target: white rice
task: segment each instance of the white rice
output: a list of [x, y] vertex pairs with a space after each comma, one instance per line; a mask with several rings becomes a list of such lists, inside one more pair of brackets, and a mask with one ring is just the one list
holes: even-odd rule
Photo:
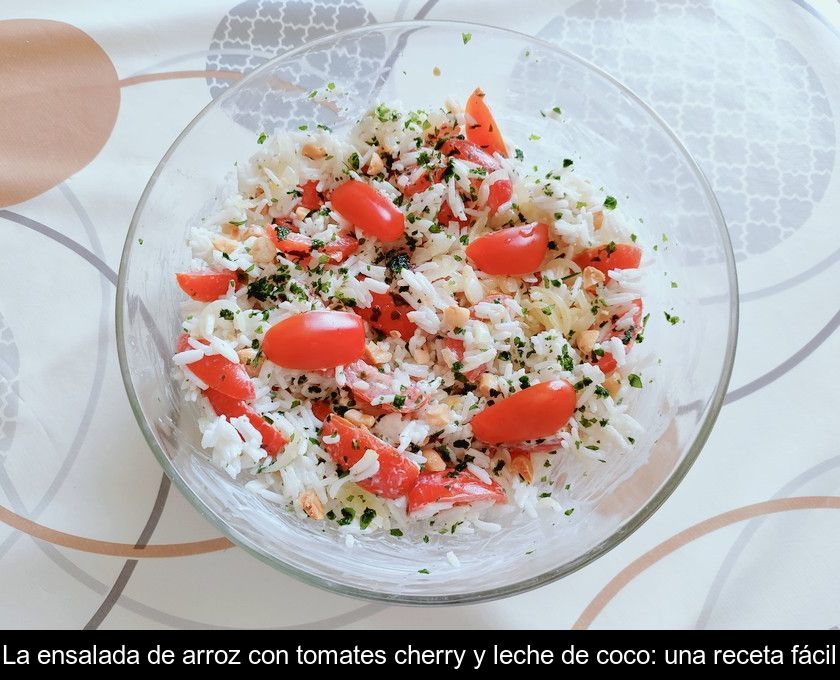
[[[537, 173], [524, 161], [496, 156], [501, 167], [481, 177], [474, 163], [455, 158], [449, 178], [403, 200], [400, 193], [432, 169], [448, 167], [429, 136], [434, 130], [463, 130], [468, 121], [459, 106], [447, 110], [404, 113], [377, 106], [344, 136], [321, 129], [270, 135], [248, 161], [237, 165], [238, 194], [226, 200], [211, 218], [191, 230], [188, 240], [194, 270], [245, 271], [249, 283], [211, 303], [185, 301], [183, 326], [190, 347], [172, 357], [186, 399], [200, 404], [201, 443], [214, 463], [266, 500], [304, 517], [300, 494], [313, 491], [329, 520], [352, 508], [353, 521], [344, 524], [347, 546], [356, 545], [356, 535], [435, 522], [435, 531], [452, 528], [447, 537], [473, 532], [496, 533], [505, 526], [545, 512], [566, 520], [577, 482], [597, 472], [598, 466], [626, 455], [642, 427], [627, 413], [628, 376], [634, 369], [633, 354], [620, 336], [601, 331], [593, 350], [613, 355], [618, 373], [607, 377], [594, 362], [598, 355], [585, 352], [576, 343], [606, 318], [617, 333], [635, 327], [633, 302], [644, 296], [645, 269], [610, 271], [610, 281], [587, 291], [573, 256], [587, 247], [631, 240], [620, 211], [603, 209], [605, 193], [569, 169], [543, 168]], [[422, 466], [425, 447], [436, 447], [483, 484], [498, 484], [509, 501], [504, 504], [482, 503], [452, 507], [443, 501], [408, 514], [405, 499], [380, 499], [357, 485], [380, 472], [379, 454], [369, 448], [349, 470], [341, 471], [323, 447], [340, 444], [339, 434], [320, 438], [321, 422], [312, 413], [312, 401], [330, 397], [335, 407], [353, 408], [346, 369], [306, 373], [259, 361], [251, 378], [256, 396], [251, 406], [290, 441], [274, 457], [267, 454], [261, 434], [246, 417], [217, 416], [199, 394], [209, 386], [188, 367], [206, 355], [218, 355], [238, 364], [258, 349], [269, 327], [287, 317], [314, 309], [340, 309], [349, 298], [360, 308], [370, 308], [373, 297], [397, 290], [407, 304], [407, 318], [420, 328], [407, 343], [397, 337], [379, 338], [373, 349], [384, 358], [379, 368], [393, 379], [393, 393], [380, 394], [372, 403], [391, 404], [404, 387], [415, 386], [430, 397], [417, 412], [377, 414], [368, 429], [402, 454]], [[350, 177], [366, 181], [400, 203], [413, 247], [410, 266], [393, 273], [379, 243], [356, 230], [359, 249], [340, 264], [325, 263], [317, 274], [281, 253], [270, 263], [256, 256], [255, 246], [274, 218], [290, 219], [298, 233], [326, 244], [352, 225], [329, 206], [300, 218], [293, 214], [300, 204], [297, 188], [314, 179], [320, 192], [332, 190]], [[507, 448], [486, 446], [474, 439], [470, 422], [493, 398], [503, 398], [528, 385], [563, 378], [576, 386], [578, 412], [553, 438], [558, 451], [532, 454], [533, 479], [529, 484], [515, 471]], [[536, 277], [488, 276], [467, 262], [464, 244], [520, 219], [548, 224], [552, 246]], [[510, 179], [513, 197], [493, 215], [487, 205], [492, 184]], [[390, 159], [390, 180], [368, 178], [363, 171], [374, 152]], [[277, 301], [255, 299], [255, 285], [280, 277], [286, 290]], [[493, 389], [460, 389], [459, 376], [476, 370], [486, 375]], [[447, 322], [448, 308], [469, 307], [470, 318], [457, 335]], [[455, 218], [440, 228], [434, 219], [445, 201]], [[325, 156], [313, 160], [301, 153], [304, 143], [323, 147]], [[463, 342], [462, 357], [446, 345], [446, 338]], [[358, 380], [353, 389], [370, 389], [370, 381]], [[602, 212], [601, 229], [594, 229], [595, 212]], [[605, 301], [607, 310], [592, 308], [596, 298]], [[457, 555], [447, 552], [449, 564], [459, 566]], [[417, 167], [427, 157], [427, 168]]]

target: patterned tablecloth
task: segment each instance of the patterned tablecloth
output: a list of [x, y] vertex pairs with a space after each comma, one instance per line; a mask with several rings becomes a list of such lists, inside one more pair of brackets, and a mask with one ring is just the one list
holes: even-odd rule
[[[533, 0], [517, 3], [470, 0], [204, 0], [130, 2], [4, 0], [0, 23], [0, 574], [0, 627], [452, 626], [477, 627], [830, 627], [839, 625], [840, 450], [838, 442], [840, 323], [840, 169], [836, 153], [840, 104], [840, 7], [835, 0]], [[491, 603], [446, 609], [401, 609], [344, 598], [309, 587], [272, 570], [236, 548], [199, 554], [187, 544], [218, 535], [163, 477], [130, 412], [118, 370], [113, 317], [115, 275], [127, 226], [140, 193], [159, 159], [185, 124], [233, 80], [277, 53], [323, 34], [366, 23], [414, 17], [478, 20], [539, 35], [585, 56], [627, 83], [667, 119], [700, 162], [716, 190], [730, 227], [738, 260], [742, 305], [740, 340], [732, 385], [712, 436], [686, 481], [649, 522], [621, 546], [572, 577], [523, 595]], [[134, 548], [137, 541], [169, 545], [163, 558], [150, 558]]]

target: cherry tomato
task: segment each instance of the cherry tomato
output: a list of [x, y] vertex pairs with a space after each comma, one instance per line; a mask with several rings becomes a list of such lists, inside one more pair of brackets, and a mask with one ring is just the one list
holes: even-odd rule
[[268, 229], [268, 234], [269, 238], [277, 249], [285, 254], [299, 255], [304, 255], [310, 252], [312, 248], [312, 239], [293, 230], [286, 224], [281, 223]]
[[395, 380], [392, 374], [380, 372], [376, 367], [369, 364], [362, 360], [358, 360], [345, 366], [344, 370], [348, 386], [356, 398], [372, 406], [372, 401], [387, 395], [395, 395], [396, 402], [374, 404], [384, 412], [394, 412], [407, 413], [415, 411], [422, 407], [429, 401], [430, 395], [416, 386], [413, 381], [411, 385], [399, 389], [395, 387]]
[[524, 275], [532, 272], [540, 266], [548, 248], [548, 226], [541, 223], [533, 223], [527, 225], [502, 229], [483, 236], [470, 243], [466, 249], [466, 254], [475, 264], [477, 268], [486, 273], [494, 275]]
[[378, 191], [371, 185], [355, 180], [349, 180], [332, 191], [331, 201], [333, 208], [356, 227], [365, 233], [382, 241], [393, 241], [398, 239], [404, 234], [405, 216], [391, 201], [387, 196]]
[[576, 394], [573, 386], [565, 380], [555, 380], [531, 386], [493, 404], [476, 415], [472, 421], [472, 427], [475, 437], [489, 444], [514, 443], [552, 436], [566, 424], [573, 414], [576, 406]]
[[582, 270], [586, 267], [591, 266], [603, 273], [609, 282], [608, 271], [615, 269], [631, 269], [638, 268], [641, 260], [641, 249], [631, 244], [612, 244], [590, 248], [576, 255], [573, 260]]
[[[445, 346], [452, 351], [456, 356], [458, 361], [462, 361], [464, 354], [464, 345], [463, 341], [454, 338], [446, 337], [444, 340]], [[489, 364], [483, 364], [463, 374], [467, 381], [473, 383], [477, 380], [486, 369]]]
[[408, 341], [414, 334], [417, 328], [415, 324], [407, 318], [407, 314], [414, 310], [402, 297], [389, 293], [380, 294], [371, 292], [373, 300], [370, 308], [357, 307], [353, 310], [373, 327], [379, 330], [387, 336], [393, 331], [397, 332], [404, 341]]
[[310, 370], [325, 369], [349, 363], [361, 357], [365, 350], [364, 324], [361, 318], [351, 313], [335, 311], [311, 311], [294, 315], [275, 324], [265, 334], [262, 349], [267, 358], [278, 365], [289, 369]]
[[223, 272], [208, 271], [200, 272], [176, 273], [176, 280], [182, 291], [195, 300], [206, 302], [213, 301], [227, 294], [238, 282], [237, 273], [229, 271]]
[[322, 202], [316, 188], [318, 182], [315, 180], [306, 181], [301, 187], [302, 195], [300, 202], [301, 205], [310, 211], [320, 209]]
[[506, 146], [501, 134], [489, 108], [484, 100], [485, 94], [480, 88], [476, 88], [467, 100], [465, 111], [476, 123], [467, 126], [467, 139], [477, 145], [490, 154], [497, 153], [507, 158]]
[[[486, 152], [474, 143], [467, 140], [448, 139], [441, 148], [442, 153], [460, 158], [478, 165], [490, 173], [502, 167], [496, 158]], [[509, 178], [495, 181], [490, 187], [487, 202], [491, 214], [495, 213], [501, 205], [509, 201], [512, 195], [512, 184]], [[478, 187], [480, 180], [474, 180], [473, 185]]]
[[[233, 362], [221, 355], [216, 354], [205, 356], [197, 361], [186, 365], [192, 373], [210, 387], [232, 398], [247, 401], [253, 400], [255, 396], [254, 386], [245, 369], [241, 364]], [[185, 333], [178, 337], [176, 349], [179, 353], [193, 348], [188, 344], [188, 337]], [[209, 344], [205, 341], [200, 340], [205, 344]]]
[[288, 439], [283, 434], [273, 427], [245, 402], [231, 397], [213, 389], [206, 389], [204, 393], [216, 414], [225, 416], [230, 419], [245, 415], [251, 424], [262, 436], [262, 448], [270, 455], [275, 455], [288, 443]]
[[[621, 331], [611, 328], [604, 339], [608, 339], [612, 337], [620, 337], [628, 351], [632, 346], [636, 338], [642, 330], [642, 318], [643, 304], [641, 298], [633, 301], [634, 309], [632, 317], [633, 323], [632, 327]], [[596, 364], [606, 376], [610, 374], [618, 367], [616, 361], [611, 353], [605, 352], [598, 360]]]
[[[369, 448], [378, 453], [379, 469], [376, 474], [356, 483], [362, 488], [378, 496], [390, 499], [396, 499], [406, 494], [416, 483], [419, 475], [419, 467], [391, 446], [364, 429], [353, 425], [344, 418], [331, 414], [325, 421], [321, 432], [323, 448], [342, 469], [347, 470], [360, 460]], [[329, 445], [322, 439], [339, 434], [339, 442]]]
[[446, 503], [449, 507], [481, 501], [492, 501], [496, 503], [504, 503], [507, 499], [501, 487], [493, 479], [487, 484], [466, 469], [459, 472], [452, 469], [442, 471], [421, 473], [414, 486], [407, 494], [407, 509], [410, 514], [432, 503]]

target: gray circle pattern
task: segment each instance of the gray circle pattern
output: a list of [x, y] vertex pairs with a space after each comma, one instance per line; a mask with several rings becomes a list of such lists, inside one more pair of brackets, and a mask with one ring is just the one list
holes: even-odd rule
[[18, 349], [14, 341], [11, 329], [0, 314], [0, 455], [11, 448], [15, 430], [18, 411], [18, 376], [20, 365], [20, 359]]
[[[712, 184], [725, 215], [738, 259], [766, 252], [801, 228], [826, 192], [835, 159], [836, 134], [829, 102], [822, 84], [799, 50], [757, 15], [752, 2], [735, 3], [716, 0], [587, 0], [576, 3], [537, 34], [587, 58], [622, 80], [668, 122], [697, 159]], [[683, 186], [673, 179], [676, 205]]]
[[[246, 0], [230, 10], [220, 22], [214, 34], [206, 64], [207, 69], [247, 73], [267, 62], [273, 56], [335, 32], [374, 23], [376, 18], [356, 0]], [[274, 75], [290, 82], [306, 91], [323, 87], [325, 75], [351, 83], [372, 81], [380, 66], [381, 44], [373, 45], [368, 37], [368, 42], [348, 41], [341, 54], [313, 53], [309, 55], [307, 72], [292, 72], [279, 68]], [[305, 97], [291, 96], [281, 91], [263, 92], [256, 90], [253, 95], [260, 101], [250, 102], [246, 110], [233, 109], [228, 112], [238, 122], [255, 132], [293, 124], [313, 117], [313, 103]], [[214, 99], [231, 85], [231, 81], [208, 77], [207, 82]], [[320, 106], [314, 113], [321, 123], [330, 123], [335, 115]]]

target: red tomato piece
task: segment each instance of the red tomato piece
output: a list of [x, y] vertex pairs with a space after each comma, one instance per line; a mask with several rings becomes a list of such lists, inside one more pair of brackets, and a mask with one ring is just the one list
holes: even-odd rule
[[300, 188], [302, 192], [302, 196], [300, 202], [301, 205], [310, 211], [317, 210], [321, 207], [322, 202], [316, 188], [318, 183], [316, 180], [311, 180], [304, 183]]
[[490, 185], [487, 201], [487, 205], [491, 214], [495, 214], [500, 206], [510, 201], [512, 194], [512, 182], [508, 179], [502, 179], [496, 181]]
[[[604, 340], [614, 337], [620, 337], [627, 350], [631, 348], [636, 338], [642, 330], [642, 318], [643, 304], [641, 298], [633, 301], [634, 309], [632, 317], [633, 323], [633, 327], [619, 331], [612, 327], [608, 332]], [[611, 353], [606, 352], [598, 360], [596, 364], [606, 376], [610, 374], [617, 368], [617, 363]]]
[[371, 405], [374, 400], [389, 395], [395, 395], [396, 402], [378, 403], [373, 405], [386, 412], [394, 412], [407, 413], [415, 411], [424, 406], [429, 401], [430, 395], [416, 386], [412, 380], [412, 384], [399, 390], [395, 386], [395, 382], [392, 374], [380, 372], [376, 367], [368, 364], [361, 359], [345, 366], [344, 370], [347, 381], [347, 385], [357, 399]]
[[485, 93], [477, 87], [467, 100], [465, 111], [475, 122], [467, 126], [467, 139], [477, 145], [489, 154], [498, 153], [507, 158], [506, 147], [502, 136], [491, 112], [485, 101]]
[[453, 156], [475, 164], [490, 172], [497, 170], [501, 168], [501, 164], [494, 156], [483, 149], [478, 145], [468, 140], [454, 139], [448, 139], [441, 147], [440, 152], [448, 156]]
[[472, 219], [468, 216], [463, 220], [455, 217], [447, 201], [444, 201], [439, 210], [436, 220], [437, 223], [446, 227], [451, 222], [457, 222], [461, 226], [468, 225]]
[[[447, 348], [454, 352], [458, 361], [462, 361], [464, 354], [464, 345], [463, 341], [454, 338], [446, 337], [444, 341]], [[466, 379], [471, 383], [476, 381], [486, 369], [489, 364], [483, 364], [463, 374]]]
[[501, 487], [492, 479], [489, 484], [484, 482], [467, 470], [458, 472], [453, 469], [443, 471], [433, 472], [424, 472], [419, 475], [417, 482], [407, 495], [407, 509], [409, 513], [415, 512], [432, 503], [445, 503], [449, 506], [462, 505], [482, 501], [492, 501], [496, 503], [504, 503], [507, 499]]
[[408, 341], [414, 334], [417, 328], [415, 324], [407, 318], [407, 314], [414, 309], [399, 296], [389, 293], [380, 294], [371, 292], [373, 300], [370, 308], [357, 307], [353, 310], [373, 327], [379, 330], [387, 336], [393, 331], [397, 332], [404, 341]]
[[314, 416], [319, 420], [323, 422], [331, 412], [332, 408], [329, 402], [325, 400], [318, 400], [311, 402], [311, 408]]
[[409, 197], [426, 190], [431, 186], [433, 182], [436, 183], [440, 181], [444, 171], [444, 168], [437, 168], [431, 172], [431, 179], [429, 171], [424, 172], [413, 182], [400, 190], [404, 196]]
[[470, 243], [466, 249], [466, 254], [481, 271], [493, 275], [506, 275], [513, 276], [531, 273], [539, 267], [548, 249], [548, 226], [541, 223], [533, 223], [527, 225], [502, 229], [483, 236]]
[[554, 434], [567, 423], [573, 414], [576, 406], [576, 395], [574, 387], [565, 380], [554, 380], [531, 386], [493, 404], [476, 415], [472, 421], [472, 428], [475, 435], [481, 441], [492, 444], [513, 443], [548, 437]]
[[255, 410], [242, 400], [233, 398], [213, 389], [203, 391], [216, 414], [225, 416], [230, 419], [245, 415], [251, 424], [262, 435], [262, 448], [270, 455], [275, 455], [288, 443], [288, 439], [280, 432], [263, 419]]
[[631, 244], [618, 244], [612, 243], [607, 245], [590, 248], [576, 255], [572, 260], [583, 270], [589, 265], [603, 273], [609, 282], [608, 271], [615, 269], [633, 269], [638, 268], [641, 260], [641, 249]]
[[291, 230], [289, 226], [285, 224], [279, 224], [268, 229], [268, 234], [269, 238], [277, 249], [285, 254], [300, 255], [308, 254], [312, 248], [312, 239], [309, 237]]
[[[197, 377], [213, 389], [232, 398], [247, 401], [253, 400], [255, 396], [254, 386], [244, 367], [238, 363], [234, 363], [220, 354], [207, 355], [195, 362], [186, 365]], [[185, 333], [178, 337], [176, 348], [178, 352], [182, 352], [193, 348], [188, 344], [188, 337]], [[205, 341], [200, 340], [204, 344], [209, 344]]]
[[340, 263], [344, 261], [358, 249], [358, 241], [353, 235], [345, 233], [339, 233], [334, 240], [327, 243], [324, 247], [324, 252], [329, 256], [333, 263]]
[[405, 216], [392, 202], [389, 198], [370, 185], [356, 180], [349, 180], [332, 191], [331, 200], [333, 208], [356, 227], [368, 235], [385, 242], [398, 240], [404, 233], [405, 225]]
[[[394, 448], [365, 429], [353, 425], [345, 419], [336, 415], [330, 415], [325, 421], [321, 432], [323, 448], [342, 469], [347, 470], [360, 460], [369, 448], [378, 453], [379, 469], [375, 475], [356, 483], [362, 488], [378, 496], [394, 500], [404, 495], [416, 484], [420, 468]], [[335, 435], [339, 434], [339, 442], [332, 444], [323, 443], [323, 438]]]
[[206, 272], [198, 272], [176, 273], [176, 279], [181, 290], [194, 300], [206, 302], [213, 301], [227, 294], [232, 288], [237, 286], [238, 280], [237, 273], [229, 271], [223, 272], [208, 271]]
[[365, 336], [363, 320], [353, 313], [334, 311], [311, 311], [294, 315], [275, 324], [266, 332], [262, 347], [266, 357], [278, 365], [289, 369], [310, 370], [326, 369], [349, 363], [361, 357], [365, 350]]
[[[449, 156], [454, 156], [476, 164], [490, 172], [497, 170], [502, 167], [497, 159], [469, 140], [448, 139], [441, 148], [441, 152]], [[491, 214], [495, 213], [501, 205], [509, 201], [512, 195], [512, 182], [508, 179], [502, 179], [491, 184], [487, 201]], [[482, 181], [474, 180], [473, 184], [477, 189]]]

